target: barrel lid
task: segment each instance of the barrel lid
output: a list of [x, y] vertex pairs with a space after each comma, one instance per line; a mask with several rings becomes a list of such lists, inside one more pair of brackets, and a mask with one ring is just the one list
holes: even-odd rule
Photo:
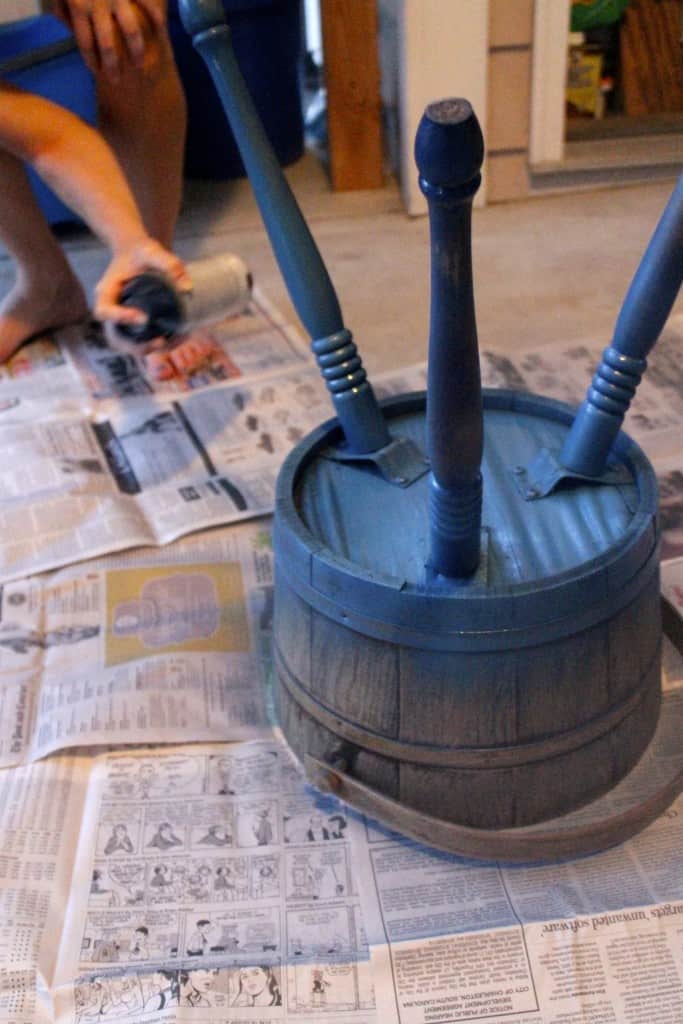
[[[612, 615], [642, 582], [642, 571], [657, 571], [657, 488], [653, 469], [638, 446], [622, 433], [615, 447], [615, 461], [625, 469], [626, 482], [614, 486], [570, 481], [540, 500], [528, 500], [519, 484], [520, 470], [530, 465], [540, 450], [559, 451], [573, 417], [573, 409], [554, 400], [508, 391], [484, 390], [484, 485], [482, 566], [470, 580], [445, 580], [428, 568], [428, 474], [405, 489], [392, 486], [375, 473], [330, 458], [341, 437], [336, 421], [325, 424], [299, 444], [286, 460], [279, 478], [275, 534], [277, 567], [304, 598], [345, 624], [376, 636], [415, 636], [415, 643], [449, 647], [477, 643], [486, 635], [495, 647], [541, 642]], [[425, 450], [425, 394], [421, 393], [383, 403], [392, 435], [409, 436]]]

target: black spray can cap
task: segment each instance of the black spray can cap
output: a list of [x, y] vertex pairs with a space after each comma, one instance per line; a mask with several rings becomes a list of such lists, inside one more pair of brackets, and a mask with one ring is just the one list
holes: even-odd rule
[[153, 271], [147, 271], [129, 280], [124, 286], [119, 299], [121, 305], [140, 309], [148, 318], [144, 324], [131, 324], [117, 323], [116, 328], [120, 334], [133, 341], [141, 343], [160, 337], [171, 338], [178, 330], [184, 321], [184, 312], [181, 298], [174, 286], [163, 274]]

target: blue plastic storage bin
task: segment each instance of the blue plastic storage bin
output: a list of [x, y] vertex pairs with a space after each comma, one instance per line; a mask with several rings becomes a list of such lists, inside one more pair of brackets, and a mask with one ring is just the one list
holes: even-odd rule
[[[91, 124], [95, 124], [96, 104], [94, 81], [75, 48], [65, 52], [59, 52], [59, 43], [65, 47], [72, 38], [66, 26], [56, 18], [44, 15], [0, 25], [0, 74], [5, 79], [29, 91], [58, 103]], [[29, 168], [31, 184], [42, 211], [51, 224], [80, 223], [80, 218]], [[11, 67], [18, 57], [32, 56], [30, 66], [16, 70], [4, 70], [2, 66]]]
[[[299, 158], [303, 151], [303, 120], [300, 89], [301, 23], [300, 0], [222, 0], [231, 31], [233, 48], [267, 135], [281, 164], [286, 165]], [[188, 177], [221, 180], [244, 176], [244, 168], [210, 76], [202, 59], [195, 50], [179, 19], [177, 0], [169, 0], [169, 27], [176, 60], [188, 102], [188, 132], [184, 170]]]

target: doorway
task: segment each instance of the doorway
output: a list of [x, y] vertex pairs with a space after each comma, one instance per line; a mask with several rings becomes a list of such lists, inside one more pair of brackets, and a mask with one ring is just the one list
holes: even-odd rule
[[681, 0], [536, 0], [530, 148], [531, 181], [535, 189], [601, 184], [606, 181], [623, 182], [671, 178], [679, 171], [683, 156], [683, 61], [681, 45]]

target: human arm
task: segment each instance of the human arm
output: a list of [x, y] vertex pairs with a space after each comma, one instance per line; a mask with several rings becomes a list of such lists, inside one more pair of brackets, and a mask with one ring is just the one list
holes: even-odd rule
[[96, 289], [95, 316], [130, 323], [144, 322], [144, 316], [137, 311], [118, 305], [118, 296], [124, 282], [145, 269], [155, 268], [165, 273], [182, 289], [190, 286], [189, 277], [181, 260], [153, 240], [146, 231], [127, 182], [110, 148], [99, 133], [64, 108], [0, 81], [0, 147], [34, 167], [37, 172], [83, 219], [110, 249], [112, 260]]

